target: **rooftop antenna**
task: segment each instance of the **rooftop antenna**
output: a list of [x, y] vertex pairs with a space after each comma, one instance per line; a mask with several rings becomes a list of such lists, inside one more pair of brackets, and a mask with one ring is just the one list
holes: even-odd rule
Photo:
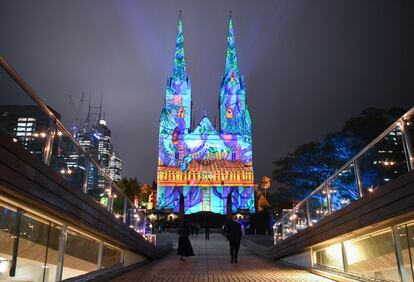
[[81, 126], [80, 118], [83, 107], [85, 93], [83, 92], [82, 91], [81, 97], [78, 104], [76, 110], [75, 107], [76, 106], [72, 95], [69, 95], [69, 103], [71, 107], [75, 112], [75, 116], [71, 126], [72, 133], [74, 134], [79, 130], [82, 125]]
[[101, 120], [102, 106], [103, 95], [101, 92], [101, 96], [99, 110], [99, 120], [97, 121]]

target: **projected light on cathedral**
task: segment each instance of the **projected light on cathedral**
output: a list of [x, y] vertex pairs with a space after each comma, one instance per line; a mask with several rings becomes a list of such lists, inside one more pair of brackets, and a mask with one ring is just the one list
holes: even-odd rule
[[172, 76], [167, 79], [165, 103], [162, 110], [160, 120], [158, 169], [157, 178], [157, 209], [172, 209], [175, 213], [179, 211], [180, 194], [184, 196], [184, 209], [186, 214], [208, 211], [225, 214], [227, 209], [227, 197], [231, 193], [232, 211], [237, 212], [240, 208], [254, 213], [254, 197], [252, 157], [251, 120], [246, 102], [244, 79], [239, 77], [235, 44], [232, 22], [230, 18], [227, 46], [225, 74], [221, 83], [219, 95], [220, 107], [220, 124], [218, 130], [205, 115], [195, 128], [191, 124], [192, 117], [191, 108], [191, 87], [190, 80], [186, 73], [181, 16], [179, 20], [173, 71]]

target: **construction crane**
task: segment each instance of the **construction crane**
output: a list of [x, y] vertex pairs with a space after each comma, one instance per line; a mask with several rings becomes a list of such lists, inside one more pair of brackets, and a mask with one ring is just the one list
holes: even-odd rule
[[85, 93], [82, 92], [81, 97], [77, 106], [77, 108], [75, 104], [72, 95], [70, 95], [68, 96], [69, 104], [71, 108], [75, 108], [76, 107], [74, 120], [72, 123], [71, 130], [74, 135], [81, 125], [80, 120], [81, 113], [83, 108], [84, 100]]

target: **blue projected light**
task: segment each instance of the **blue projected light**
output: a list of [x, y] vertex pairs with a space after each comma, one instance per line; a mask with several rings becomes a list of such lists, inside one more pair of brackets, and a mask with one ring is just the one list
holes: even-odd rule
[[216, 129], [206, 114], [194, 129], [191, 125], [192, 117], [191, 84], [186, 72], [186, 68], [184, 52], [184, 39], [182, 31], [181, 15], [179, 20], [173, 71], [172, 76], [167, 79], [165, 103], [160, 116], [159, 145], [159, 151], [157, 181], [158, 186], [157, 199], [157, 209], [170, 209], [175, 212], [179, 212], [180, 196], [184, 195], [184, 209], [186, 214], [207, 211], [225, 214], [227, 209], [227, 197], [231, 194], [232, 211], [237, 212], [238, 208], [254, 212], [254, 179], [252, 161], [252, 151], [251, 120], [246, 101], [244, 78], [239, 76], [232, 20], [230, 17], [226, 58], [225, 74], [221, 84], [219, 96], [220, 106], [220, 128]]

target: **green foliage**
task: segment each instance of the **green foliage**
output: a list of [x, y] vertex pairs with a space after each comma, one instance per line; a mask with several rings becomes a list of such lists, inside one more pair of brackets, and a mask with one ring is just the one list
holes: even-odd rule
[[128, 178], [124, 177], [122, 180], [117, 182], [117, 184], [120, 188], [123, 191], [130, 201], [134, 201], [134, 197], [140, 194], [141, 187], [141, 183], [139, 182], [138, 181], [136, 177], [132, 178]]
[[[140, 207], [143, 203], [147, 203], [152, 190], [156, 190], [157, 186], [155, 181], [152, 182], [152, 186], [148, 186], [147, 184], [139, 182], [136, 177], [131, 178], [127, 178], [125, 177], [120, 181], [116, 183], [119, 187], [125, 194], [131, 202], [133, 202], [135, 197], [138, 196]], [[118, 202], [114, 202], [114, 208], [117, 203]], [[120, 207], [124, 205], [119, 204], [119, 208]]]

